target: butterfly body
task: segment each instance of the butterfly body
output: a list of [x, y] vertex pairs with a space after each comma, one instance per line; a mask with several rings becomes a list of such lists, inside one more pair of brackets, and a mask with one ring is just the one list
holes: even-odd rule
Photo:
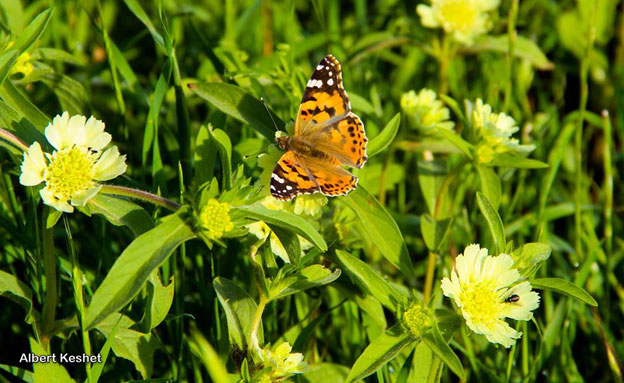
[[362, 121], [351, 110], [347, 95], [342, 85], [342, 77], [340, 63], [331, 55], [327, 55], [317, 66], [305, 90], [295, 124], [294, 133], [291, 137], [277, 137], [277, 143], [280, 148], [286, 151], [277, 164], [272, 174], [270, 189], [273, 196], [281, 200], [289, 200], [301, 194], [311, 194], [319, 192], [329, 196], [345, 195], [357, 186], [357, 179], [342, 166], [361, 168], [368, 158], [366, 154], [367, 141]]

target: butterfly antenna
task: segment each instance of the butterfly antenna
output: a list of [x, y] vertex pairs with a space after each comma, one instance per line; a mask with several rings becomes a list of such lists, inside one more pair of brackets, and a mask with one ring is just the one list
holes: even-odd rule
[[260, 98], [260, 99], [264, 106], [266, 110], [274, 125], [276, 131], [280, 131], [280, 130], [277, 125], [263, 97]]

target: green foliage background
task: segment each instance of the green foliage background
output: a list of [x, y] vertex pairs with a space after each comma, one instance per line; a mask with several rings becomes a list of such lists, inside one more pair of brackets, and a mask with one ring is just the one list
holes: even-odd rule
[[[36, 140], [46, 145], [42, 132], [52, 117], [65, 111], [100, 118], [129, 165], [125, 175], [109, 183], [165, 196], [170, 205], [128, 198], [115, 193], [101, 193], [81, 211], [61, 217], [42, 204], [36, 190], [18, 184], [22, 154], [3, 135], [0, 153], [0, 335], [0, 381], [138, 381], [223, 382], [250, 379], [260, 368], [247, 353], [254, 320], [262, 320], [257, 335], [261, 345], [289, 341], [311, 366], [308, 372], [292, 379], [299, 382], [342, 382], [357, 376], [368, 382], [622, 382], [624, 300], [621, 191], [624, 63], [622, 5], [618, 0], [503, 0], [494, 14], [491, 32], [470, 46], [452, 45], [441, 31], [423, 28], [412, 1], [253, 0], [141, 1], [2, 0], [0, 10], [0, 127], [30, 144]], [[306, 84], [317, 62], [330, 52], [342, 62], [345, 87], [369, 137], [369, 163], [356, 173], [361, 185], [347, 197], [331, 198], [321, 215], [294, 214], [292, 206], [275, 211], [259, 203], [268, 192], [268, 175], [280, 154], [273, 142], [275, 127], [290, 127]], [[532, 322], [509, 323], [524, 335], [512, 349], [497, 347], [469, 331], [441, 293], [439, 280], [448, 274], [454, 259], [469, 243], [479, 243], [493, 254], [512, 251], [538, 263], [528, 276], [543, 298]], [[516, 138], [537, 148], [526, 158], [504, 158], [486, 166], [475, 160], [468, 110], [477, 97], [513, 117], [521, 128]], [[401, 109], [401, 95], [427, 87], [444, 95], [457, 131], [432, 135], [419, 129]], [[438, 329], [418, 342], [401, 329], [400, 316], [408, 302], [426, 299], [434, 310]], [[234, 231], [218, 241], [206, 237], [199, 226], [198, 213], [211, 197], [230, 204]], [[97, 354], [107, 357], [105, 364], [19, 364], [20, 353], [38, 353]], [[265, 221], [288, 250], [286, 261], [272, 254], [270, 240], [258, 241], [243, 225]], [[25, 76], [12, 70], [26, 51], [35, 70]], [[297, 234], [312, 245], [304, 250]]]

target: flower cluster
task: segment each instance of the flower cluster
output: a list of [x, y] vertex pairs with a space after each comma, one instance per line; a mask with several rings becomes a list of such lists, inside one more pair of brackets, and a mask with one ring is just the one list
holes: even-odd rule
[[431, 28], [443, 28], [446, 33], [451, 35], [457, 41], [468, 45], [472, 44], [475, 38], [488, 32], [491, 26], [489, 12], [497, 8], [499, 4], [499, 0], [431, 0], [431, 6], [421, 4], [417, 6], [417, 13], [420, 15], [422, 24], [426, 27]]
[[304, 373], [308, 368], [308, 364], [303, 361], [303, 355], [300, 353], [291, 353], [292, 347], [288, 342], [284, 342], [277, 347], [273, 352], [270, 348], [258, 349], [258, 356], [262, 364], [263, 368], [262, 372], [256, 377], [255, 381], [259, 383], [285, 382], [289, 378], [294, 375]]
[[431, 89], [424, 88], [417, 95], [413, 90], [402, 95], [401, 100], [401, 107], [404, 113], [407, 115], [411, 125], [425, 132], [433, 130], [437, 127], [448, 129], [453, 129], [455, 123], [449, 120], [450, 114], [449, 109], [445, 107], [441, 100], [437, 100], [437, 94]]
[[404, 324], [415, 337], [420, 337], [427, 331], [431, 328], [433, 322], [431, 316], [431, 312], [424, 304], [420, 303], [414, 303], [404, 312], [402, 317]]
[[104, 132], [105, 126], [103, 122], [92, 117], [87, 120], [84, 116], [77, 115], [70, 117], [66, 111], [61, 115], [57, 115], [45, 129], [45, 136], [54, 149], [52, 154], [44, 153], [41, 146], [38, 142], [33, 143], [25, 153], [21, 167], [20, 183], [25, 186], [35, 186], [45, 182], [44, 187], [39, 191], [44, 203], [62, 212], [73, 212], [75, 206], [84, 206], [88, 200], [97, 194], [102, 186], [96, 181], [104, 181], [112, 179], [124, 173], [126, 169], [125, 156], [120, 155], [116, 145], [104, 150], [111, 140], [110, 134]]
[[536, 292], [531, 291], [531, 284], [527, 281], [523, 281], [519, 272], [514, 266], [514, 262], [511, 256], [503, 253], [497, 256], [490, 256], [487, 249], [475, 244], [466, 247], [463, 253], [456, 258], [455, 265], [450, 278], [446, 277], [442, 280], [442, 290], [444, 295], [452, 299], [460, 310], [469, 328], [475, 333], [485, 335], [489, 342], [500, 344], [507, 348], [511, 347], [522, 334], [509, 326], [505, 318], [528, 321], [533, 317], [532, 311], [539, 307], [540, 297]]
[[226, 233], [234, 228], [234, 226], [229, 215], [230, 205], [227, 203], [221, 203], [212, 197], [200, 211], [200, 219], [201, 225], [204, 229], [206, 234], [209, 239], [214, 240], [221, 238]]
[[477, 99], [474, 105], [471, 118], [473, 128], [480, 142], [477, 146], [476, 152], [478, 161], [482, 163], [486, 163], [491, 162], [496, 154], [509, 153], [524, 153], [529, 152], [535, 149], [535, 145], [521, 145], [517, 139], [511, 136], [519, 130], [514, 119], [504, 113], [497, 114], [492, 112], [491, 106], [483, 103], [482, 99]]

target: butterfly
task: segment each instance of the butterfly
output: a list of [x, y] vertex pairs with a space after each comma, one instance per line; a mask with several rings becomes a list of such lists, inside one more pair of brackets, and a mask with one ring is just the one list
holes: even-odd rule
[[292, 136], [277, 137], [277, 143], [280, 148], [286, 151], [278, 161], [271, 176], [270, 190], [274, 198], [281, 200], [289, 200], [301, 194], [312, 194], [318, 192], [328, 196], [346, 195], [357, 186], [358, 179], [342, 167], [362, 168], [367, 160], [366, 148], [368, 140], [361, 119], [351, 111], [350, 101], [343, 87], [341, 65], [333, 55], [328, 55], [320, 61], [306, 86], [296, 119]]

